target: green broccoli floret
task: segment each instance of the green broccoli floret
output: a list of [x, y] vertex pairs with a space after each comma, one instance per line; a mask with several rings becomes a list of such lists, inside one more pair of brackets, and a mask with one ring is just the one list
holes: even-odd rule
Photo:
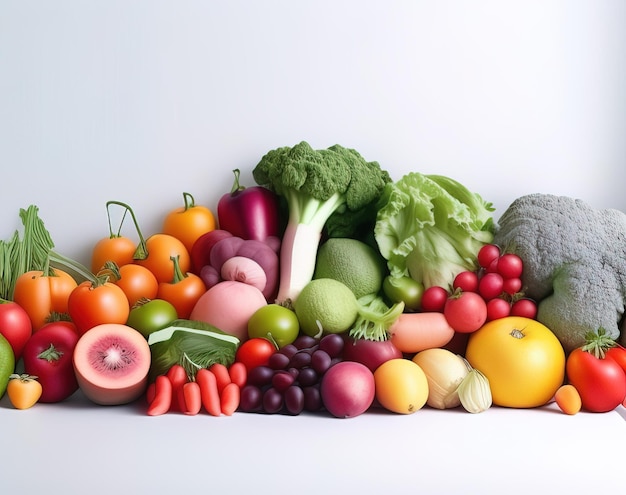
[[300, 291], [312, 278], [315, 268], [316, 254], [324, 227], [330, 216], [344, 208], [354, 212], [377, 202], [386, 183], [390, 182], [389, 174], [376, 162], [367, 162], [357, 151], [336, 145], [320, 150], [313, 149], [304, 141], [292, 147], [282, 147], [268, 152], [252, 171], [255, 182], [273, 191], [286, 200], [288, 215], [286, 228], [281, 242], [280, 261], [280, 280], [277, 302], [288, 305], [295, 301]]
[[[559, 339], [567, 353], [585, 343], [587, 334], [604, 328], [610, 338], [620, 338], [620, 322], [623, 318], [626, 298], [626, 213], [612, 209], [595, 209], [583, 201], [564, 196], [544, 194], [532, 194], [516, 199], [499, 219], [494, 241], [505, 251], [517, 253], [523, 259], [524, 268], [522, 277], [526, 295], [539, 302], [537, 319], [551, 330]], [[622, 328], [622, 342], [626, 344], [626, 335]]]

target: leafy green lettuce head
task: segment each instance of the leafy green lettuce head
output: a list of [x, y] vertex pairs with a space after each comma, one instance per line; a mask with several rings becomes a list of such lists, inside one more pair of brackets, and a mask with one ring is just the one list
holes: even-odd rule
[[492, 242], [494, 234], [493, 206], [461, 184], [447, 177], [436, 175], [427, 175], [411, 172], [395, 182], [387, 184], [380, 200], [374, 231], [374, 235], [380, 252], [386, 258], [391, 277], [408, 276], [423, 284], [425, 288], [435, 285], [448, 287], [459, 272], [466, 270], [475, 270], [477, 266], [477, 253], [483, 245]]

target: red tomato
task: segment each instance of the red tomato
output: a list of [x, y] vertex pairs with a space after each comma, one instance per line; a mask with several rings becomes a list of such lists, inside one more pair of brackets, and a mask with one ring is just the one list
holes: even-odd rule
[[247, 340], [240, 345], [236, 352], [235, 361], [243, 363], [248, 371], [258, 366], [264, 366], [268, 364], [270, 356], [275, 353], [277, 349], [275, 345], [265, 338], [258, 337]]
[[626, 399], [626, 374], [620, 365], [613, 359], [598, 357], [582, 348], [578, 348], [571, 352], [566, 361], [566, 373], [569, 381], [578, 391], [581, 397], [583, 408], [591, 412], [605, 412], [612, 411]]
[[24, 347], [23, 360], [25, 371], [30, 375], [37, 376], [42, 386], [42, 394], [39, 401], [50, 403], [62, 401], [74, 393], [78, 388], [72, 360], [74, 349], [79, 337], [72, 323], [59, 321], [46, 324], [33, 334]]
[[28, 313], [17, 303], [0, 299], [0, 332], [6, 339], [12, 347], [16, 361], [20, 359], [24, 346], [32, 334], [32, 324]]
[[92, 281], [85, 281], [78, 285], [71, 293], [68, 300], [68, 312], [78, 331], [81, 335], [98, 324], [111, 323], [126, 324], [130, 311], [129, 301], [123, 290], [115, 284], [108, 282], [94, 285]]
[[421, 306], [422, 311], [427, 312], [434, 311], [439, 312], [443, 312], [444, 307], [449, 294], [443, 287], [437, 286], [432, 286], [425, 289], [422, 295]]
[[485, 301], [479, 294], [472, 292], [461, 292], [456, 292], [447, 299], [444, 308], [443, 313], [450, 326], [457, 332], [466, 333], [470, 333], [476, 331], [486, 322], [487, 316], [487, 306]]
[[478, 288], [478, 284], [479, 282], [477, 273], [470, 271], [461, 271], [454, 279], [453, 284], [453, 288], [462, 290], [468, 292], [476, 292]]

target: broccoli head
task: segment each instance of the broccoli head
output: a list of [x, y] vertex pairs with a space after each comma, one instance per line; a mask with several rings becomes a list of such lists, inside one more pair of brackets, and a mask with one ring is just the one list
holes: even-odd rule
[[[530, 194], [516, 199], [500, 217], [494, 240], [504, 251], [517, 253], [524, 260], [523, 282], [525, 294], [539, 302], [537, 319], [553, 331], [568, 353], [585, 343], [585, 335], [603, 328], [612, 339], [619, 340], [626, 299], [626, 213], [613, 209], [595, 209], [581, 200], [568, 197], [545, 194]], [[623, 334], [621, 340], [626, 340]]]
[[350, 212], [351, 218], [360, 218], [355, 214], [361, 210], [373, 213], [369, 207], [377, 202], [386, 184], [391, 181], [389, 174], [376, 162], [367, 162], [357, 151], [337, 145], [316, 151], [304, 141], [292, 147], [283, 147], [272, 150], [265, 154], [251, 173], [257, 183], [275, 192], [286, 203], [288, 217], [280, 251], [281, 279], [279, 285], [278, 302], [288, 305], [293, 302], [305, 284], [311, 280], [315, 267], [316, 253], [325, 224], [333, 214], [341, 215]]

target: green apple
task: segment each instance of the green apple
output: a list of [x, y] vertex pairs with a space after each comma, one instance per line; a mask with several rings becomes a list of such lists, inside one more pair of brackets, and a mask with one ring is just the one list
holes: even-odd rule
[[8, 340], [4, 336], [0, 334], [0, 398], [4, 396], [10, 376], [15, 371], [15, 358], [13, 350]]

